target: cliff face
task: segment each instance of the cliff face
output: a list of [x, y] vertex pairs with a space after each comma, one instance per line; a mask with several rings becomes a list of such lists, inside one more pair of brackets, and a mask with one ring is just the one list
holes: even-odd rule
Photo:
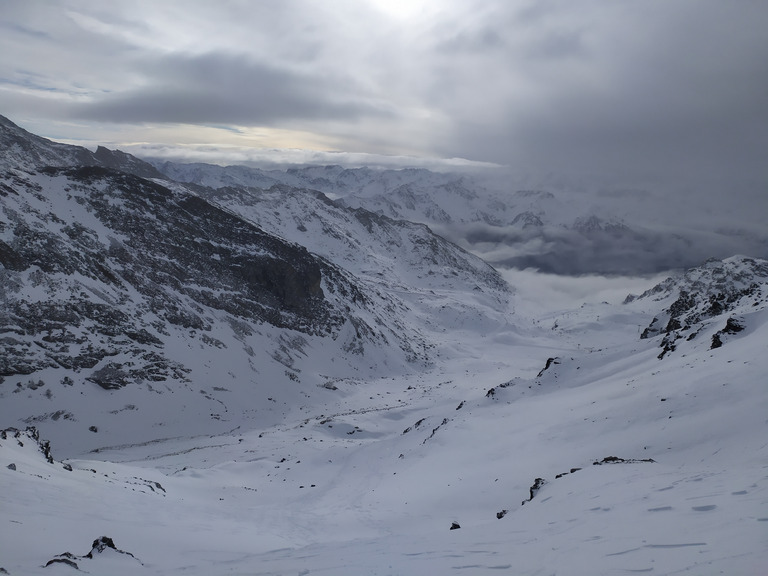
[[[36, 365], [72, 368], [93, 368], [125, 339], [141, 349], [157, 346], [166, 324], [204, 331], [211, 329], [206, 310], [217, 311], [255, 322], [312, 334], [330, 334], [345, 321], [325, 299], [321, 285], [321, 265], [305, 248], [282, 241], [189, 193], [174, 192], [158, 183], [99, 167], [46, 168], [35, 174], [7, 173], [3, 178], [3, 241], [0, 257], [6, 305], [6, 327], [22, 339], [10, 335], [3, 340], [3, 375], [33, 372]], [[94, 338], [84, 340], [72, 332], [87, 325]], [[145, 365], [128, 371], [138, 378], [145, 375], [147, 369]], [[35, 345], [22, 343], [31, 336]], [[34, 292], [41, 293], [35, 300], [28, 297]]]

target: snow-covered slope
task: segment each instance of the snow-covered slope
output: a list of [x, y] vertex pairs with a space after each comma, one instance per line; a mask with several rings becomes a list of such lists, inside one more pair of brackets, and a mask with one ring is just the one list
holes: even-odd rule
[[[448, 358], [431, 372], [372, 380], [365, 387], [342, 384], [336, 405], [306, 405], [301, 418], [250, 432], [109, 448], [96, 455], [100, 460], [70, 460], [71, 472], [55, 461], [48, 464], [33, 441], [20, 448], [12, 435], [0, 442], [0, 467], [5, 497], [2, 514], [9, 528], [1, 550], [8, 573], [50, 574], [44, 564], [69, 551], [82, 569], [93, 573], [105, 565], [111, 574], [332, 574], [517, 573], [619, 574], [629, 572], [759, 575], [768, 561], [767, 391], [765, 385], [768, 311], [763, 301], [754, 306], [747, 333], [712, 351], [707, 335], [686, 342], [687, 349], [659, 360], [657, 343], [638, 334], [664, 303], [642, 297], [626, 304], [590, 303], [559, 315], [556, 330], [528, 329], [464, 343], [464, 357]], [[110, 536], [117, 548], [134, 555], [82, 558], [99, 536]], [[714, 332], [729, 315], [712, 315], [705, 330]], [[749, 260], [727, 263], [747, 272]]]
[[427, 226], [377, 215], [363, 209], [351, 209], [335, 204], [318, 191], [279, 185], [266, 190], [255, 188], [229, 188], [199, 190], [200, 194], [211, 202], [241, 216], [268, 231], [305, 246], [345, 270], [352, 272], [358, 280], [366, 285], [369, 292], [390, 294], [405, 303], [411, 320], [428, 331], [443, 332], [447, 330], [466, 329], [477, 334], [494, 330], [506, 323], [511, 301], [509, 288], [497, 272], [483, 261], [433, 233]]
[[[649, 288], [640, 296], [545, 306], [531, 272], [506, 272], [510, 284], [523, 279], [513, 299], [494, 270], [421, 226], [331, 201], [307, 180], [346, 181], [359, 188], [366, 172], [319, 168], [290, 172], [293, 182], [243, 181], [203, 187], [133, 173], [134, 160], [115, 155], [117, 166], [72, 164], [71, 150], [33, 139], [27, 146], [60, 167], [7, 163], [0, 175], [0, 286], [3, 302], [0, 341], [0, 574], [266, 574], [387, 575], [460, 574], [762, 574], [768, 563], [768, 261], [742, 256], [708, 262]], [[626, 234], [619, 224], [587, 217], [578, 221], [577, 234]], [[530, 207], [514, 226], [536, 228], [541, 217]], [[544, 193], [520, 193], [530, 203], [550, 201]]]
[[[0, 225], [0, 286], [3, 291], [0, 414], [5, 425], [37, 425], [64, 454], [72, 455], [101, 446], [185, 435], [213, 433], [279, 421], [311, 398], [327, 397], [337, 381], [399, 373], [432, 365], [440, 353], [431, 334], [462, 327], [475, 332], [503, 325], [510, 300], [507, 286], [490, 266], [433, 234], [424, 226], [395, 222], [362, 212], [336, 209], [320, 196], [284, 193], [282, 217], [261, 217], [258, 209], [271, 203], [272, 213], [281, 199], [266, 195], [262, 205], [229, 195], [216, 205], [182, 184], [130, 174], [136, 163], [129, 157], [125, 172], [103, 166], [13, 168], [11, 156], [0, 179], [3, 204]], [[36, 157], [67, 164], [76, 152], [35, 138], [20, 148], [40, 150]], [[291, 236], [317, 253], [285, 238], [299, 216], [308, 225]], [[452, 313], [439, 316], [433, 311], [448, 307]]]

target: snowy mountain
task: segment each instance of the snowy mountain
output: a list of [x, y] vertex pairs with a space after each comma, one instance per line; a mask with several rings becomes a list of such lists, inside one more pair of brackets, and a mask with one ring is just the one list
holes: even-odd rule
[[85, 148], [54, 142], [30, 133], [0, 115], [0, 149], [3, 153], [0, 157], [0, 169], [11, 170], [33, 171], [37, 168], [46, 166], [67, 167], [77, 167], [96, 166], [115, 169], [142, 177], [163, 177], [151, 164], [119, 151], [112, 151], [100, 146], [93, 152]]
[[[139, 177], [147, 171], [140, 161], [113, 153], [100, 156], [126, 160], [123, 172], [112, 166], [70, 166], [82, 153], [10, 130], [14, 138], [13, 150], [34, 151], [33, 158], [57, 162], [65, 166], [13, 167], [16, 151], [3, 161], [7, 167], [0, 179], [3, 201], [0, 255], [4, 304], [0, 350], [0, 373], [5, 380], [0, 411], [4, 422], [18, 426], [36, 424], [66, 455], [122, 442], [126, 427], [134, 429], [134, 441], [191, 433], [216, 433], [249, 425], [245, 422], [273, 423], [340, 379], [395, 373], [432, 364], [439, 353], [425, 328], [445, 331], [471, 321], [474, 329], [494, 324], [508, 307], [508, 286], [490, 266], [431, 233], [425, 226], [387, 220], [368, 213], [335, 208], [318, 193], [278, 189], [260, 199], [186, 187], [163, 179]], [[453, 314], [438, 318], [433, 309], [448, 306]], [[283, 218], [273, 215], [281, 202]], [[271, 217], [259, 215], [269, 206]]]
[[[76, 163], [81, 152], [25, 135], [3, 123], [16, 140], [4, 158], [0, 191], [0, 286], [3, 296], [0, 362], [0, 574], [334, 574], [585, 574], [761, 574], [768, 563], [768, 388], [768, 260], [743, 256], [712, 260], [658, 282], [627, 279], [642, 295], [540, 305], [546, 282], [563, 285], [571, 280], [538, 275], [539, 283], [525, 284], [532, 272], [505, 272], [514, 294], [494, 269], [420, 225], [332, 199], [317, 183], [346, 181], [351, 195], [367, 172], [319, 168], [294, 171], [291, 182], [242, 175], [219, 186], [205, 167], [206, 180], [190, 184], [141, 173], [141, 161], [109, 152], [118, 164]], [[568, 233], [630, 235], [618, 220], [586, 215]], [[514, 226], [526, 231], [548, 225], [533, 204], [553, 201], [536, 191], [517, 194], [529, 204]], [[31, 150], [31, 159], [19, 163], [20, 150]]]
[[762, 207], [735, 201], [720, 206], [712, 194], [707, 202], [687, 191], [591, 184], [554, 177], [534, 179], [504, 172], [438, 173], [423, 169], [379, 170], [367, 168], [346, 169], [340, 166], [314, 166], [281, 170], [264, 170], [242, 166], [220, 166], [151, 161], [157, 169], [175, 180], [216, 188], [231, 187], [267, 189], [277, 184], [320, 191], [343, 207], [362, 208], [381, 216], [427, 224], [433, 230], [498, 267], [518, 269], [535, 268], [545, 272], [574, 275], [587, 274], [646, 274], [691, 267], [711, 257], [721, 259], [740, 252], [768, 258], [768, 235], [761, 217]]

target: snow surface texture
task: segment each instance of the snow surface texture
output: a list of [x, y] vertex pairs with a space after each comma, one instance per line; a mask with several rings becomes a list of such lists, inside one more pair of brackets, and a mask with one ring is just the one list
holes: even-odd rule
[[[4, 302], [48, 302], [86, 293], [82, 301], [119, 302], [140, 323], [144, 304], [156, 303], [146, 336], [121, 342], [100, 316], [59, 329], [115, 348], [124, 364], [137, 361], [133, 348], [151, 349], [190, 370], [160, 382], [135, 381], [111, 390], [86, 379], [93, 368], [46, 367], [29, 374], [6, 374], [0, 385], [0, 525], [0, 574], [268, 574], [272, 575], [575, 574], [764, 574], [768, 561], [768, 261], [744, 257], [713, 261], [657, 284], [631, 279], [632, 297], [590, 298], [567, 307], [559, 300], [544, 304], [530, 273], [507, 272], [507, 281], [527, 280], [512, 299], [480, 263], [453, 247], [439, 243], [435, 262], [422, 268], [414, 254], [431, 236], [412, 224], [356, 215], [335, 205], [317, 206], [318, 197], [287, 191], [284, 214], [276, 190], [263, 197], [261, 210], [234, 191], [196, 191], [227, 211], [310, 247], [330, 275], [370, 293], [365, 305], [329, 295], [329, 305], [352, 310], [334, 338], [199, 306], [182, 283], [170, 293], [210, 322], [209, 330], [165, 322], [164, 296], [148, 296], [126, 280], [111, 283], [94, 277], [4, 267]], [[67, 176], [26, 166], [5, 175], [3, 242], [16, 239], [19, 219], [43, 238], [56, 238], [74, 250], [83, 235], [93, 237], [92, 249], [111, 231], [87, 209], [71, 215], [93, 233], [59, 234], [75, 205], [63, 202]], [[421, 341], [429, 361], [415, 360], [372, 339], [363, 339], [364, 354], [342, 345], [366, 325], [382, 327], [397, 320], [405, 342]], [[4, 318], [5, 336], [25, 350], [46, 350], [55, 357], [57, 330], [29, 340]], [[180, 199], [191, 193], [187, 187], [154, 182]], [[21, 268], [10, 256], [27, 253], [14, 243], [3, 261]], [[87, 201], [92, 188], [69, 191]], [[48, 415], [24, 422], [24, 414]]]

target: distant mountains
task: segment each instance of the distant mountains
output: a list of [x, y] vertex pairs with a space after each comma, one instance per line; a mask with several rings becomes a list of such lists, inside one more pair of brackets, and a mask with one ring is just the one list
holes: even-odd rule
[[171, 179], [212, 188], [268, 189], [276, 185], [315, 190], [336, 201], [337, 206], [361, 208], [381, 216], [427, 224], [434, 231], [478, 255], [496, 267], [517, 269], [534, 268], [555, 274], [645, 274], [695, 266], [710, 258], [723, 258], [739, 253], [768, 258], [768, 233], [755, 213], [766, 210], [766, 204], [752, 206], [737, 199], [726, 205], [710, 193], [687, 190], [623, 188], [564, 182], [556, 178], [528, 181], [503, 172], [471, 173], [438, 173], [423, 169], [385, 170], [331, 166], [268, 170], [239, 166], [224, 167], [204, 164], [180, 164], [152, 159], [153, 166]]

